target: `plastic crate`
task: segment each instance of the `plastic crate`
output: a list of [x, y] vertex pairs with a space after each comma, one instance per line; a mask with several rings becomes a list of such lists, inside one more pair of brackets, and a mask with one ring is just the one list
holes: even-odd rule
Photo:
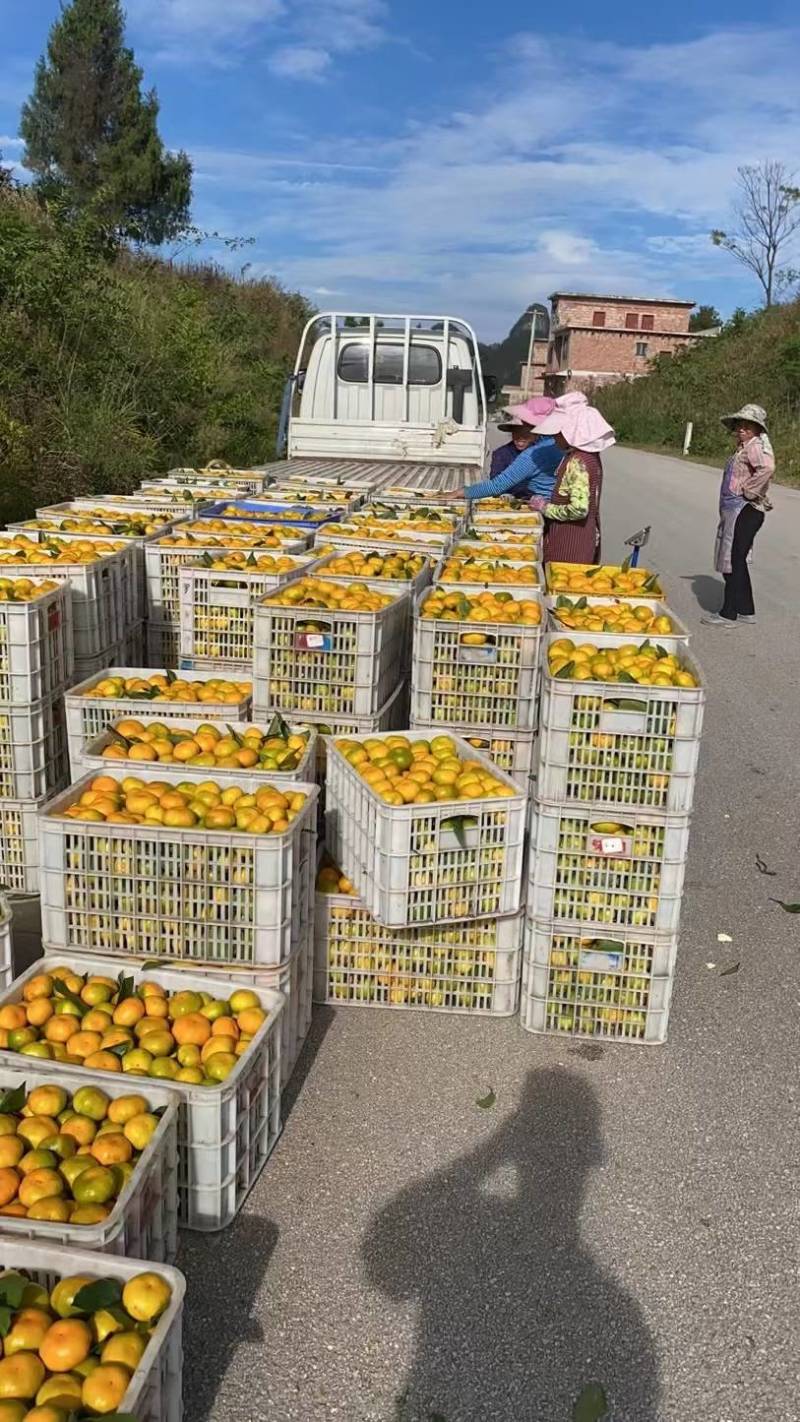
[[[94, 681], [114, 676], [145, 679], [157, 669], [151, 667], [111, 665], [76, 684], [66, 695], [65, 703], [70, 764], [74, 766], [87, 745], [112, 723], [126, 717], [141, 718], [142, 714], [170, 723], [204, 714], [211, 719], [224, 715], [241, 722], [247, 719], [251, 701], [250, 695], [243, 695], [238, 703], [227, 705], [210, 702], [201, 703], [157, 700], [144, 698], [111, 698], [87, 695]], [[180, 673], [180, 679], [187, 681], [205, 681], [210, 679], [206, 673], [188, 671]]]
[[[212, 1231], [224, 1228], [238, 1213], [280, 1134], [281, 1051], [280, 1047], [281, 1015], [285, 1005], [283, 995], [275, 990], [254, 986], [268, 1015], [228, 1078], [220, 1084], [204, 1086], [171, 1081], [163, 1089], [181, 1100], [178, 1128], [179, 1225], [195, 1230]], [[225, 998], [243, 984], [241, 978], [185, 969], [149, 968], [146, 961], [120, 963], [120, 959], [46, 948], [45, 956], [24, 973], [0, 999], [0, 1006], [19, 1000], [26, 980], [44, 970], [48, 959], [83, 974], [97, 972], [116, 977], [122, 968], [137, 984], [152, 977], [172, 993], [186, 989], [207, 992], [218, 982], [220, 998]], [[36, 1058], [36, 1068], [52, 1080], [64, 1076], [64, 1063]], [[127, 1075], [128, 1090], [148, 1095], [151, 1079]], [[84, 1082], [98, 1080], [98, 1074], [76, 1065], [69, 1070]], [[117, 1081], [116, 1073], [102, 1073], [103, 1081]]]
[[230, 521], [260, 519], [267, 521], [272, 518], [285, 527], [294, 527], [311, 534], [322, 527], [341, 520], [341, 512], [320, 506], [316, 508], [312, 505], [293, 505], [273, 500], [269, 495], [258, 499], [244, 499], [220, 500], [207, 510], [205, 516]]
[[[134, 1416], [137, 1422], [183, 1422], [182, 1391], [182, 1313], [186, 1286], [183, 1275], [167, 1265], [158, 1264], [156, 1271], [170, 1286], [171, 1300], [155, 1327], [139, 1365], [134, 1372], [120, 1405], [120, 1414]], [[151, 1271], [152, 1263], [145, 1260], [97, 1255], [82, 1249], [64, 1249], [37, 1242], [13, 1239], [4, 1234], [0, 1242], [0, 1266], [5, 1270], [24, 1273], [49, 1290], [61, 1279], [78, 1274], [97, 1279], [114, 1278], [124, 1284], [138, 1274]]]
[[525, 926], [525, 952], [520, 1010], [521, 1024], [527, 1031], [637, 1043], [663, 1043], [666, 1039], [677, 950], [677, 937], [649, 935], [639, 930], [617, 930], [609, 937], [592, 936], [584, 930], [555, 929], [550, 923], [528, 919]]
[[73, 564], [44, 561], [40, 564], [22, 564], [14, 562], [12, 544], [0, 537], [0, 577], [26, 576], [36, 580], [47, 578], [60, 583], [69, 583], [71, 590], [73, 644], [75, 657], [93, 657], [122, 638], [128, 628], [129, 562], [127, 550], [105, 555], [88, 564], [79, 563]]
[[[172, 1263], [177, 1253], [178, 1210], [178, 1098], [162, 1083], [124, 1076], [109, 1072], [92, 1072], [62, 1063], [55, 1063], [59, 1068], [58, 1083], [72, 1095], [86, 1084], [98, 1087], [111, 1099], [140, 1093], [147, 1101], [149, 1110], [162, 1112], [157, 1128], [108, 1216], [93, 1226], [4, 1217], [2, 1234], [18, 1239], [36, 1239], [42, 1243], [152, 1260], [161, 1263]], [[38, 1070], [39, 1060], [0, 1048], [0, 1090], [4, 1093], [24, 1085], [29, 1091], [39, 1085], [53, 1085], [53, 1074]], [[41, 958], [29, 969], [28, 978], [44, 970]]]
[[[226, 552], [244, 551], [240, 549], [226, 548], [221, 544], [204, 546], [201, 542], [188, 546], [164, 545], [158, 538], [145, 546], [145, 561], [147, 592], [147, 615], [151, 622], [163, 626], [171, 624], [180, 629], [180, 576], [185, 567], [196, 564], [207, 554], [210, 558], [224, 556]], [[303, 541], [291, 539], [278, 550], [262, 546], [260, 551], [258, 541], [253, 542], [251, 551], [257, 556], [259, 552], [298, 555], [297, 568], [303, 567]], [[308, 552], [305, 556], [305, 567], [310, 568], [318, 556]], [[208, 537], [223, 538], [220, 533]]]
[[180, 627], [178, 622], [164, 624], [148, 621], [145, 625], [145, 659], [149, 671], [166, 667], [178, 667], [180, 660]]
[[[254, 701], [259, 706], [275, 705], [286, 712], [321, 713], [333, 717], [374, 715], [384, 706], [403, 674], [406, 652], [409, 593], [375, 583], [365, 584], [392, 599], [386, 606], [375, 612], [337, 611], [271, 606], [264, 599], [254, 608]], [[302, 627], [309, 622], [322, 631], [306, 632]]]
[[484, 500], [474, 500], [470, 507], [470, 524], [479, 533], [485, 530], [491, 532], [504, 530], [512, 533], [522, 531], [528, 532], [543, 531], [543, 519], [541, 513], [531, 510], [525, 501], [519, 501], [516, 506], [510, 504], [504, 509], [486, 507]]
[[[45, 801], [0, 799], [0, 888], [11, 894], [37, 895], [39, 891], [38, 807]], [[5, 967], [4, 963], [0, 968], [0, 984]]]
[[349, 895], [316, 893], [314, 996], [315, 1002], [494, 1016], [511, 1016], [517, 1009], [522, 944], [522, 915], [463, 923], [457, 933], [436, 928], [390, 929], [377, 922], [360, 899]]
[[437, 567], [434, 579], [435, 584], [451, 591], [463, 591], [467, 596], [474, 595], [479, 591], [485, 591], [509, 593], [514, 597], [527, 600], [542, 600], [542, 571], [540, 562], [524, 562], [517, 560], [503, 560], [504, 566], [524, 569], [531, 575], [526, 583], [506, 583], [476, 578], [471, 581], [465, 572], [458, 581], [445, 575], [447, 559], [443, 559]]
[[539, 793], [544, 800], [560, 803], [632, 807], [687, 815], [692, 807], [706, 697], [702, 671], [695, 658], [681, 650], [680, 660], [702, 683], [696, 688], [662, 687], [609, 683], [572, 681], [554, 676], [544, 667], [540, 713]]
[[[113, 541], [125, 545], [120, 551], [123, 569], [123, 616], [127, 627], [141, 620], [145, 616], [143, 557], [142, 551], [145, 539], [142, 535], [118, 535], [112, 532], [92, 534], [83, 534], [76, 532], [50, 532], [33, 529], [29, 533], [40, 543], [46, 543], [55, 538], [62, 543], [85, 542], [87, 538], [103, 541]], [[163, 529], [151, 537], [161, 537], [167, 530]]]
[[327, 565], [344, 554], [346, 550], [339, 548], [322, 555], [314, 570], [314, 576], [330, 576], [338, 582], [348, 584], [368, 582], [386, 589], [407, 590], [412, 598], [428, 587], [433, 578], [433, 559], [429, 557], [426, 564], [414, 578], [405, 580], [396, 580], [381, 578], [366, 579], [355, 575], [349, 575], [332, 572], [328, 574]]
[[224, 467], [216, 469], [208, 467], [199, 470], [176, 470], [163, 478], [143, 481], [140, 486], [142, 493], [147, 494], [163, 489], [180, 488], [189, 485], [208, 486], [210, 498], [220, 486], [234, 488], [238, 494], [257, 493], [264, 489], [264, 473], [253, 469], [241, 470]]
[[26, 705], [50, 696], [61, 695], [68, 684], [73, 670], [73, 648], [71, 590], [68, 584], [64, 584], [27, 602], [0, 602], [0, 704]]
[[132, 511], [138, 513], [160, 515], [172, 514], [185, 520], [192, 520], [200, 516], [219, 493], [205, 489], [192, 490], [187, 487], [165, 492], [161, 494], [106, 495], [74, 499], [73, 508], [79, 510], [99, 510], [107, 506], [117, 511]]
[[531, 841], [528, 911], [531, 917], [552, 922], [554, 926], [564, 923], [644, 929], [673, 936], [678, 930], [688, 847], [690, 822], [688, 817], [619, 810], [612, 819], [606, 807], [554, 806], [537, 799]]
[[143, 661], [145, 650], [145, 624], [141, 620], [131, 626], [122, 644], [124, 653], [124, 665], [140, 665]]
[[6, 988], [11, 981], [13, 976], [12, 930], [13, 912], [10, 904], [4, 893], [0, 892], [0, 991]]
[[94, 657], [86, 658], [75, 658], [72, 678], [69, 690], [91, 678], [96, 679], [102, 676], [109, 667], [127, 664], [123, 656], [123, 642], [121, 640]]
[[414, 734], [427, 739], [442, 734], [450, 734], [465, 742], [492, 761], [494, 765], [504, 771], [526, 789], [534, 769], [537, 732], [509, 732], [495, 737], [485, 730], [461, 725], [450, 725], [446, 726], [412, 722]]
[[282, 574], [247, 570], [216, 571], [194, 565], [181, 568], [179, 583], [181, 644], [181, 662], [190, 659], [205, 668], [238, 666], [249, 671], [253, 661], [254, 623], [254, 608], [257, 601], [268, 592], [311, 571], [317, 572], [315, 560], [300, 556], [293, 559], [293, 568]]
[[[306, 829], [313, 831], [318, 786], [307, 782], [293, 782], [293, 789], [308, 795], [307, 803], [286, 831], [262, 836], [236, 831], [79, 821], [57, 817], [89, 788], [94, 775], [87, 775], [42, 808], [39, 816], [43, 942], [51, 949], [147, 956], [196, 964], [277, 966], [291, 956], [293, 914], [305, 858], [312, 857]], [[146, 782], [166, 777], [160, 767], [142, 763], [136, 765], [136, 776]], [[257, 790], [264, 781], [243, 772], [237, 782], [246, 793]], [[179, 769], [166, 779], [177, 785], [183, 778]]]
[[[169, 775], [177, 775], [183, 781], [206, 781], [213, 779], [223, 785], [238, 785], [242, 776], [263, 776], [266, 783], [289, 784], [299, 780], [313, 780], [316, 774], [317, 732], [313, 726], [289, 723], [290, 732], [309, 732], [308, 745], [296, 769], [289, 771], [263, 770], [258, 766], [235, 770], [217, 766], [194, 766], [181, 762], [160, 764], [160, 770]], [[122, 774], [128, 766], [135, 775], [141, 763], [104, 758], [101, 752], [115, 741], [110, 728], [106, 728], [97, 739], [85, 746], [78, 756], [73, 770], [81, 775]], [[241, 733], [259, 722], [223, 722], [220, 716], [211, 721], [198, 715], [192, 720], [168, 722], [171, 729], [192, 731], [202, 724], [217, 725], [223, 735], [230, 731]], [[151, 767], [159, 767], [159, 762], [150, 762]], [[266, 732], [269, 726], [258, 726]], [[153, 720], [161, 719], [154, 714]]]
[[314, 541], [315, 547], [327, 551], [335, 548], [370, 552], [374, 551], [389, 552], [401, 550], [427, 552], [433, 557], [445, 555], [452, 547], [454, 535], [451, 531], [443, 534], [405, 531], [395, 537], [383, 539], [359, 531], [358, 525], [340, 523], [336, 525], [328, 525], [317, 532]]
[[[304, 713], [303, 725], [311, 725], [317, 732], [316, 750], [317, 758], [317, 774], [324, 780], [327, 757], [327, 743], [330, 738], [339, 736], [356, 737], [371, 735], [376, 732], [398, 730], [408, 726], [407, 701], [407, 687], [402, 683], [395, 690], [383, 708], [372, 717], [357, 717], [331, 718], [325, 713]], [[253, 715], [257, 720], [272, 715], [270, 711], [258, 711], [254, 704]]]
[[49, 697], [25, 707], [0, 705], [0, 799], [33, 800], [54, 794], [68, 783], [69, 771], [64, 707], [62, 697]]
[[[415, 723], [444, 725], [455, 722], [496, 732], [503, 728], [518, 731], [533, 731], [536, 725], [542, 627], [467, 621], [462, 622], [423, 617], [421, 609], [424, 593], [416, 605], [412, 662], [412, 717]], [[487, 644], [479, 646], [463, 645], [462, 636], [482, 632]]]
[[[551, 635], [550, 640], [569, 638], [573, 641], [608, 647], [628, 645], [646, 640], [666, 646], [671, 650], [688, 644], [691, 634], [684, 622], [663, 602], [634, 597], [618, 598], [613, 597], [576, 599], [569, 598], [562, 594], [548, 594], [546, 598], [548, 631]], [[580, 627], [571, 627], [560, 620], [559, 609], [571, 606], [576, 602], [600, 609], [611, 606], [644, 607], [653, 617], [666, 616], [671, 620], [673, 631], [666, 633], [651, 632], [645, 626], [633, 632], [616, 632], [598, 631]]]
[[[601, 567], [612, 568], [616, 574], [622, 571], [622, 565], [605, 564], [601, 565], [557, 562], [548, 562], [546, 566], [546, 579], [548, 593], [556, 593], [560, 592], [569, 597], [582, 597], [582, 591], [559, 588], [557, 584], [563, 574], [578, 573], [588, 574], [593, 578], [599, 574]], [[640, 568], [633, 570], [639, 575], [644, 574], [653, 584], [646, 592], [641, 586], [622, 592], [612, 590], [602, 595], [620, 598], [632, 597], [643, 601], [648, 599], [664, 600], [664, 593], [658, 581], [657, 575], [650, 570]]]
[[471, 746], [454, 738], [459, 757], [479, 761], [514, 792], [506, 797], [391, 806], [380, 799], [333, 745], [329, 745], [326, 784], [326, 839], [337, 862], [356, 886], [369, 911], [387, 927], [406, 927], [517, 913], [520, 907], [527, 796], [523, 790]]

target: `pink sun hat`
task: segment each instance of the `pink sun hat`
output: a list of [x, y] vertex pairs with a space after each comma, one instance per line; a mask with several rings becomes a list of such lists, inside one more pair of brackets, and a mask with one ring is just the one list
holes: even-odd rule
[[599, 411], [589, 404], [585, 393], [570, 392], [556, 400], [552, 412], [535, 426], [535, 433], [539, 435], [551, 435], [562, 434], [570, 446], [588, 452], [600, 452], [615, 443], [615, 432]]
[[501, 430], [510, 431], [523, 425], [533, 426], [550, 414], [554, 410], [556, 403], [551, 397], [543, 396], [536, 396], [523, 403], [509, 407], [505, 412], [506, 420], [497, 427]]

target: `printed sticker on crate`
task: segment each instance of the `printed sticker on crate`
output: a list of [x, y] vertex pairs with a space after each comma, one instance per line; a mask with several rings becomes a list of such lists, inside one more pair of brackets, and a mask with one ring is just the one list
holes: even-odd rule
[[649, 937], [631, 930], [616, 937], [593, 936], [559, 930], [535, 921], [526, 925], [526, 953], [523, 977], [522, 1024], [530, 1030], [635, 1042], [663, 1041], [666, 1036], [668, 1012], [677, 946], [675, 938]]

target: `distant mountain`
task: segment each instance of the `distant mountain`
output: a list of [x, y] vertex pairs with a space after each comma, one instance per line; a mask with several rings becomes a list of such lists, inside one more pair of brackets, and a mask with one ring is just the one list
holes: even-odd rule
[[489, 344], [479, 343], [479, 347], [484, 373], [493, 375], [501, 386], [505, 384], [515, 384], [519, 379], [521, 366], [527, 359], [530, 334], [530, 325], [532, 314], [536, 320], [536, 340], [547, 340], [549, 332], [549, 315], [546, 307], [534, 302], [516, 321], [503, 341]]

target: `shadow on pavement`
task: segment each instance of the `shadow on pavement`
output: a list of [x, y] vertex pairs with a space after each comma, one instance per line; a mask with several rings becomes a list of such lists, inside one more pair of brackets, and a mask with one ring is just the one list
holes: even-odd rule
[[[184, 1379], [191, 1379], [191, 1385], [185, 1384], [186, 1416], [193, 1422], [207, 1422], [212, 1417], [215, 1399], [224, 1378], [233, 1363], [238, 1349], [263, 1343], [263, 1330], [255, 1315], [256, 1299], [278, 1239], [278, 1228], [269, 1220], [243, 1214], [220, 1235], [182, 1231], [177, 1265], [187, 1277], [187, 1292], [183, 1317]], [[252, 1417], [259, 1414], [254, 1398]]]
[[612, 1422], [657, 1422], [659, 1386], [655, 1344], [637, 1304], [589, 1252], [580, 1235], [580, 1214], [589, 1171], [603, 1163], [600, 1111], [594, 1091], [580, 1076], [564, 1067], [531, 1071], [520, 1108], [475, 1150], [403, 1191], [374, 1219], [364, 1245], [368, 1280], [392, 1299], [416, 1299], [419, 1309], [416, 1352], [392, 1422], [571, 1422], [577, 1397], [592, 1383], [604, 1387]]
[[724, 585], [721, 578], [705, 574], [683, 576], [682, 580], [689, 581], [694, 596], [701, 609], [706, 612], [717, 612], [722, 605], [724, 590]]
[[315, 1004], [310, 1028], [302, 1049], [298, 1057], [291, 1077], [282, 1094], [282, 1121], [284, 1128], [296, 1103], [322, 1044], [335, 1018], [335, 1011], [331, 1006]]

